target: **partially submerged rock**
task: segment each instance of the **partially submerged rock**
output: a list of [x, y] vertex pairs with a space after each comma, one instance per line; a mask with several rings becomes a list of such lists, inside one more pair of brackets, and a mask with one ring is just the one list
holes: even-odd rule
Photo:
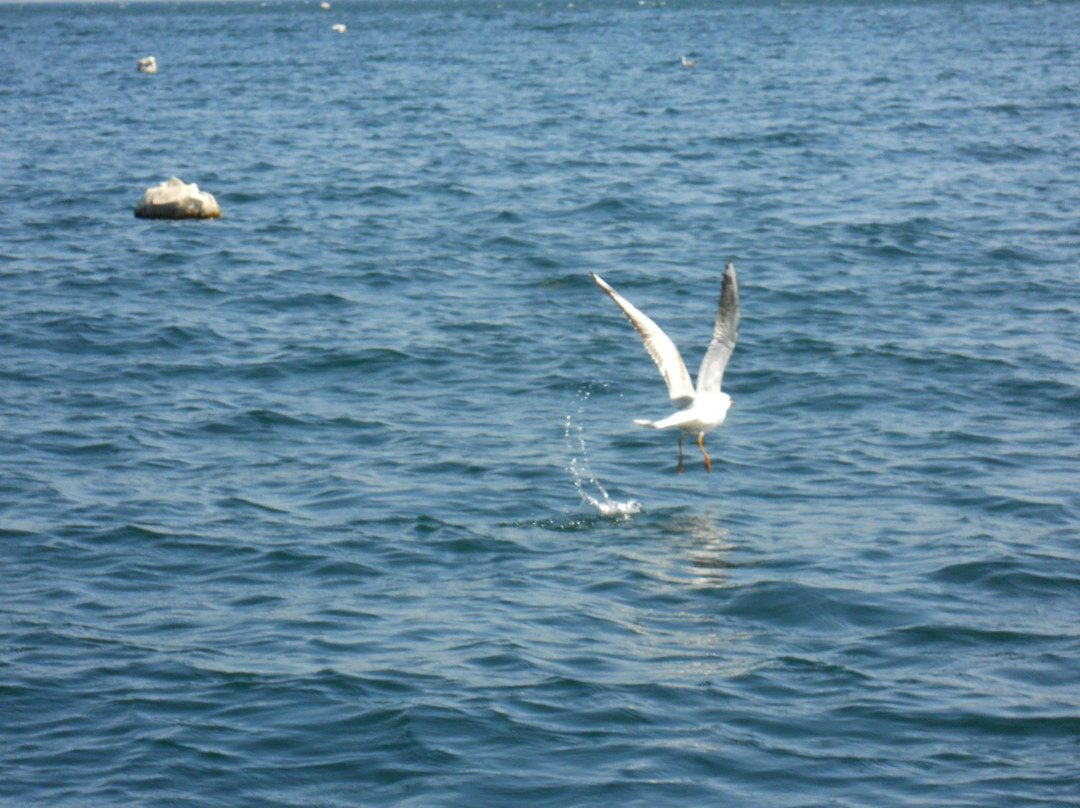
[[151, 73], [157, 73], [157, 66], [155, 56], [148, 56], [137, 61], [137, 67], [140, 72]]
[[171, 179], [147, 190], [134, 210], [135, 217], [163, 219], [216, 218], [221, 216], [219, 205], [211, 194], [199, 190], [195, 183], [186, 184], [176, 176]]

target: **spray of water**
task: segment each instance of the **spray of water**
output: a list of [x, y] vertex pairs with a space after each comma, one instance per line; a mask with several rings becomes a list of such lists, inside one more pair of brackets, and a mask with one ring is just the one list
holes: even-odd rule
[[[579, 405], [576, 413], [579, 423], [575, 424], [573, 414], [566, 415], [565, 430], [565, 439], [568, 452], [572, 457], [567, 470], [570, 472], [573, 484], [583, 502], [595, 508], [601, 515], [624, 518], [640, 512], [641, 506], [636, 500], [617, 501], [613, 499], [593, 473], [590, 467], [583, 431], [580, 421], [591, 392], [586, 390], [579, 393]], [[597, 495], [590, 493], [594, 489]]]

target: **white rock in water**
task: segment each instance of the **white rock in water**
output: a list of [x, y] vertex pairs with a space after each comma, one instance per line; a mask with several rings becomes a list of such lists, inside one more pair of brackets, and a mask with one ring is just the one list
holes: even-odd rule
[[136, 207], [134, 213], [136, 217], [164, 219], [216, 218], [221, 216], [219, 205], [211, 194], [200, 191], [195, 183], [186, 184], [176, 176], [171, 179], [147, 190]]
[[137, 67], [140, 72], [151, 73], [157, 73], [157, 65], [154, 55], [137, 60]]
[[347, 29], [345, 24], [339, 24], [332, 25], [332, 30], [337, 32], [344, 33]]

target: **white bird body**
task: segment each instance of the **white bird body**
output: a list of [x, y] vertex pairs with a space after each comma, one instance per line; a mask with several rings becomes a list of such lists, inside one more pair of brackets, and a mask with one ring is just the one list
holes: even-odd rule
[[706, 471], [711, 471], [710, 459], [703, 445], [703, 437], [724, 422], [734, 399], [720, 390], [723, 373], [737, 338], [739, 311], [738, 285], [733, 262], [728, 261], [725, 268], [711, 342], [700, 367], [695, 389], [677, 347], [659, 326], [619, 294], [598, 275], [591, 273], [594, 282], [615, 301], [642, 338], [646, 349], [657, 365], [667, 384], [676, 412], [659, 420], [635, 419], [635, 423], [660, 429], [675, 428], [680, 430], [678, 472], [683, 468], [682, 439], [683, 434], [695, 435], [704, 457]]
[[634, 419], [636, 424], [660, 429], [679, 428], [684, 434], [701, 435], [707, 434], [722, 424], [732, 403], [730, 396], [724, 392], [716, 395], [699, 396], [689, 408], [675, 412], [667, 417], [657, 421], [642, 419]]

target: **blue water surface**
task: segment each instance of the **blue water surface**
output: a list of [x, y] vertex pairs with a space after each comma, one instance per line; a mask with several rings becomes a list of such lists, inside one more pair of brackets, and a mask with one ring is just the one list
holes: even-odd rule
[[[0, 14], [0, 805], [17, 807], [586, 806], [1001, 806], [1080, 806], [1080, 4], [1061, 2], [641, 2], [637, 0], [333, 2], [329, 11], [314, 3], [2, 4]], [[587, 276], [596, 271], [669, 331], [696, 372], [728, 257], [737, 263], [742, 295], [741, 335], [723, 383], [737, 404], [707, 441], [712, 474], [688, 440], [686, 471], [678, 475], [676, 437], [632, 424], [670, 412], [665, 386], [630, 325]], [[217, 196], [221, 220], [171, 223], [132, 217], [143, 190], [175, 175]], [[135, 60], [154, 54], [158, 73], [138, 74]]]

